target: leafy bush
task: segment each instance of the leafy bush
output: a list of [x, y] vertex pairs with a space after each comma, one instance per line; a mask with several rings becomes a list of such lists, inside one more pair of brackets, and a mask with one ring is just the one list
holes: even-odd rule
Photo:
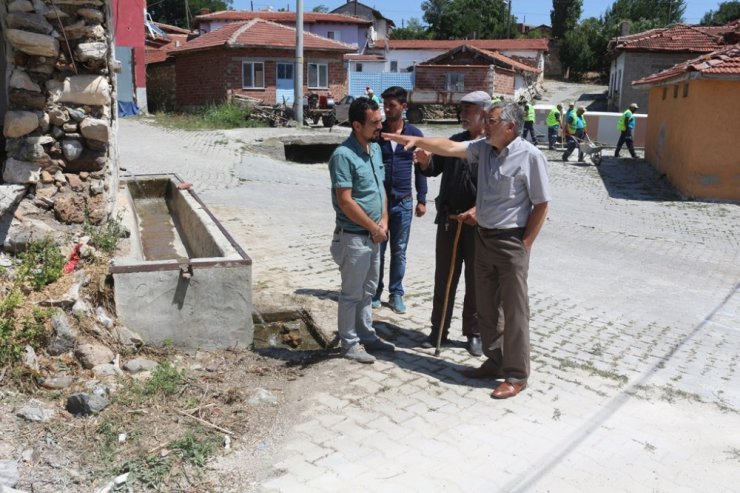
[[0, 367], [14, 363], [20, 360], [27, 345], [37, 349], [43, 345], [46, 335], [46, 328], [45, 323], [51, 316], [51, 310], [34, 308], [30, 315], [18, 317], [17, 310], [23, 303], [23, 295], [18, 287], [14, 287], [10, 293], [0, 300]]
[[23, 285], [30, 284], [33, 289], [38, 291], [47, 285], [56, 281], [62, 275], [65, 260], [56, 243], [50, 238], [31, 242], [26, 250], [20, 254], [21, 264], [18, 270], [18, 277], [17, 282]]
[[120, 239], [128, 237], [130, 233], [122, 223], [122, 213], [120, 213], [114, 218], [110, 218], [101, 226], [95, 226], [91, 224], [86, 220], [83, 226], [84, 233], [90, 237], [90, 244], [96, 248], [111, 255], [114, 252]]

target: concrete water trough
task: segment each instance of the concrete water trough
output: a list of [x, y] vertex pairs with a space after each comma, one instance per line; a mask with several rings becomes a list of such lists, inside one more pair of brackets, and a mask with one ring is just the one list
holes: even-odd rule
[[131, 236], [114, 260], [110, 270], [113, 276], [117, 316], [127, 328], [138, 332], [149, 345], [169, 343], [179, 348], [206, 348], [249, 347], [253, 341], [251, 260], [191, 189], [179, 189], [182, 180], [175, 175], [138, 175], [122, 179], [118, 194], [117, 209], [123, 223], [131, 232]]

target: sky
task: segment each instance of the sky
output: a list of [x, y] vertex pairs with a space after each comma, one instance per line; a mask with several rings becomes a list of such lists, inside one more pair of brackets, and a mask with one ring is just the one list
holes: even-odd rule
[[[387, 18], [392, 19], [398, 28], [412, 18], [416, 18], [423, 23], [423, 13], [420, 7], [422, 0], [359, 0], [364, 4], [374, 8], [382, 13]], [[512, 0], [512, 14], [516, 16], [520, 22], [525, 22], [531, 25], [550, 24], [550, 11], [552, 7], [552, 0]], [[297, 2], [293, 0], [233, 0], [233, 8], [237, 10], [250, 10], [253, 4], [254, 10], [261, 10], [271, 7], [275, 10], [282, 8], [295, 11]], [[711, 10], [717, 10], [720, 0], [686, 0], [686, 10], [684, 14], [684, 22], [691, 24], [698, 24], [705, 13]], [[593, 17], [599, 17], [613, 2], [609, 0], [584, 0], [582, 18]], [[325, 5], [331, 10], [340, 6], [346, 0], [303, 0], [304, 11], [310, 11], [318, 5]]]

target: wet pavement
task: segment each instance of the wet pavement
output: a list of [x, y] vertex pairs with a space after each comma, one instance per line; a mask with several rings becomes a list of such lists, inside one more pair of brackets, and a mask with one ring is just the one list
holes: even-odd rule
[[[368, 366], [334, 358], [313, 366], [312, 378], [320, 380], [319, 391], [305, 396], [303, 416], [269, 452], [269, 466], [255, 484], [240, 476], [238, 466], [268, 452], [237, 449], [227, 463], [215, 464], [224, 477], [221, 491], [308, 492], [362, 491], [375, 492], [653, 491], [657, 492], [734, 491], [740, 483], [740, 386], [737, 374], [740, 342], [740, 216], [737, 204], [682, 201], [667, 181], [642, 160], [604, 158], [601, 166], [557, 161], [561, 153], [547, 151], [553, 195], [549, 217], [533, 248], [530, 271], [532, 373], [528, 388], [512, 400], [498, 401], [489, 398], [494, 382], [465, 380], [458, 369], [483, 362], [465, 352], [460, 331], [461, 297], [457, 297], [451, 333], [456, 343], [438, 356], [417, 347], [428, 333], [432, 299], [435, 198], [439, 179], [430, 180], [428, 213], [413, 220], [405, 282], [407, 314], [398, 316], [385, 306], [374, 312], [377, 330], [397, 345], [398, 351]], [[267, 129], [191, 132], [157, 128], [138, 120], [121, 120], [119, 134], [121, 164], [130, 173], [176, 172], [189, 183], [252, 258], [255, 300], [288, 295], [309, 299], [322, 310], [314, 319], [330, 329], [334, 327], [339, 273], [329, 254], [333, 219], [327, 166], [287, 163], [244, 151], [257, 140], [285, 130]], [[421, 127], [429, 134], [448, 135], [457, 130], [453, 127]]]

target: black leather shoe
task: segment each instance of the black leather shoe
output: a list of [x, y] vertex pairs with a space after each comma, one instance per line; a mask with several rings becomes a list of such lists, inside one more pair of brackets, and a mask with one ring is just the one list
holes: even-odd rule
[[467, 351], [473, 356], [478, 357], [482, 355], [482, 345], [481, 340], [479, 336], [467, 336], [468, 341], [466, 347]]
[[[421, 343], [419, 347], [426, 349], [431, 349], [436, 348], [437, 340], [437, 334], [431, 334], [426, 340]], [[443, 336], [441, 342], [441, 346], [449, 345], [449, 339]]]

